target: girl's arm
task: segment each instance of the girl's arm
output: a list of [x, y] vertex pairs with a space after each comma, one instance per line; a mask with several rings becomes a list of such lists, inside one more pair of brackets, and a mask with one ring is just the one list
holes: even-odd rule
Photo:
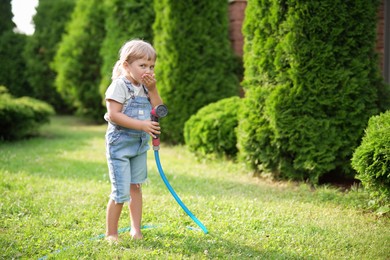
[[107, 113], [110, 121], [120, 126], [127, 128], [144, 131], [150, 135], [154, 138], [156, 137], [155, 134], [161, 134], [159, 124], [160, 123], [147, 120], [143, 121], [139, 120], [129, 117], [121, 112], [123, 105], [120, 103], [111, 99], [106, 99]]
[[157, 106], [158, 105], [163, 104], [163, 102], [160, 96], [159, 96], [157, 88], [156, 87], [153, 91], [149, 91], [149, 96], [151, 101], [152, 107], [153, 108]]

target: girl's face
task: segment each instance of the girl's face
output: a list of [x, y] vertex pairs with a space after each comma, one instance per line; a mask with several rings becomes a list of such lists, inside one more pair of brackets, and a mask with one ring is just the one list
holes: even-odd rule
[[126, 75], [125, 75], [132, 83], [137, 85], [141, 84], [143, 76], [148, 74], [149, 75], [154, 75], [154, 71], [155, 61], [153, 60], [149, 60], [145, 58], [141, 58], [136, 60], [130, 64], [126, 61], [124, 64]]

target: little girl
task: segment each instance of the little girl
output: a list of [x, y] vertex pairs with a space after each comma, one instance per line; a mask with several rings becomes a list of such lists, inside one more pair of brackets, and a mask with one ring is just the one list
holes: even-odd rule
[[142, 209], [142, 197], [141, 184], [147, 180], [147, 151], [149, 147], [149, 136], [154, 137], [160, 133], [159, 123], [150, 121], [150, 114], [152, 107], [162, 104], [156, 85], [156, 81], [154, 77], [154, 69], [156, 58], [156, 52], [150, 44], [141, 40], [131, 40], [123, 45], [120, 51], [120, 57], [113, 68], [112, 81], [105, 94], [107, 110], [105, 118], [108, 122], [108, 126], [106, 134], [106, 152], [111, 184], [111, 192], [106, 214], [106, 240], [118, 242], [118, 222], [124, 203], [130, 201], [129, 207], [131, 222], [131, 235], [133, 239], [142, 239], [141, 227]]

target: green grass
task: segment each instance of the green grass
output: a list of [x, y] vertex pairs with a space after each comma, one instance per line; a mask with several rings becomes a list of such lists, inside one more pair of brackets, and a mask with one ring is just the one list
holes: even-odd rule
[[[46, 256], [50, 259], [277, 259], [390, 259], [390, 220], [366, 211], [361, 206], [368, 202], [365, 194], [357, 189], [345, 193], [327, 186], [312, 190], [305, 184], [272, 182], [251, 177], [240, 164], [224, 161], [198, 161], [182, 146], [162, 146], [160, 152], [162, 166], [171, 184], [185, 204], [208, 229], [209, 235], [186, 227], [197, 227], [173, 199], [159, 176], [154, 161], [153, 153], [149, 152], [148, 166], [149, 170], [149, 182], [143, 187], [144, 199], [143, 224], [154, 227], [144, 229], [144, 241], [132, 241], [127, 231], [120, 234], [122, 241], [119, 245], [109, 245], [101, 237], [105, 229], [105, 211], [110, 188], [105, 159], [104, 134], [105, 126], [88, 125], [73, 117], [55, 117], [50, 125], [43, 127], [40, 136], [28, 140], [0, 144], [0, 190], [1, 194], [0, 235], [1, 259], [36, 259]], [[126, 207], [120, 218], [120, 227], [125, 228], [130, 225]]]

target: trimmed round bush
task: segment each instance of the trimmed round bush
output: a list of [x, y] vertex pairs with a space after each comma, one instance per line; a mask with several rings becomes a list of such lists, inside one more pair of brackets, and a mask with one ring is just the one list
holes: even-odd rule
[[48, 104], [42, 101], [28, 97], [14, 98], [6, 92], [4, 87], [1, 87], [0, 96], [0, 139], [5, 140], [13, 140], [22, 138], [32, 134], [43, 124], [49, 122], [50, 116], [54, 114], [54, 109]]
[[185, 143], [188, 147], [190, 151], [200, 156], [213, 154], [230, 156], [234, 157], [237, 153], [237, 149], [236, 144], [237, 142], [235, 130], [238, 124], [237, 117], [237, 112], [240, 101], [240, 97], [234, 96], [235, 97], [226, 98], [208, 105], [202, 108], [185, 123], [184, 130], [184, 135]]
[[357, 172], [356, 178], [361, 180], [362, 184], [370, 193], [371, 197], [375, 200], [375, 204], [380, 205], [390, 205], [390, 110], [377, 116], [371, 117], [370, 119], [360, 146], [355, 150], [352, 159], [352, 166]]

